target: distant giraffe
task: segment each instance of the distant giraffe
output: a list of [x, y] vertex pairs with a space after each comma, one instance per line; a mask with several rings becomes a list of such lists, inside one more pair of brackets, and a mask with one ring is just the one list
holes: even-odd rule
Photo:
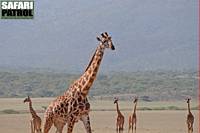
[[32, 116], [32, 120], [30, 121], [31, 123], [31, 132], [33, 133], [37, 132], [35, 133], [41, 133], [41, 123], [42, 123], [41, 119], [36, 113], [32, 106], [32, 102], [29, 96], [24, 100], [24, 103], [29, 102], [29, 109]]
[[119, 132], [123, 130], [124, 124], [124, 117], [120, 111], [119, 108], [118, 102], [118, 98], [115, 98], [114, 100], [114, 104], [116, 104], [117, 115], [116, 128], [117, 133], [119, 130]]
[[190, 107], [190, 100], [192, 99], [188, 98], [187, 97], [188, 110], [187, 121], [186, 121], [188, 129], [188, 133], [193, 133], [193, 129], [194, 117], [191, 112]]
[[45, 113], [45, 121], [46, 119], [44, 126], [44, 133], [48, 133], [50, 129], [53, 124], [57, 129], [57, 133], [62, 133], [63, 128], [67, 122], [68, 127], [67, 128], [67, 133], [72, 133], [74, 126], [74, 124], [80, 120], [82, 121], [84, 125], [87, 132], [87, 133], [91, 133], [90, 119], [89, 117], [90, 105], [87, 99], [87, 96], [90, 89], [97, 75], [98, 70], [104, 54], [104, 50], [107, 48], [114, 50], [115, 49], [110, 36], [106, 32], [101, 34], [101, 37], [97, 37], [99, 44], [90, 62], [82, 76], [74, 82], [64, 94], [56, 98], [48, 107]]
[[136, 110], [138, 98], [135, 98], [134, 101], [134, 106], [132, 114], [129, 116], [129, 124], [128, 133], [129, 133], [131, 128], [132, 132], [133, 133], [133, 126], [135, 126], [135, 133], [136, 133], [136, 123], [137, 121]]

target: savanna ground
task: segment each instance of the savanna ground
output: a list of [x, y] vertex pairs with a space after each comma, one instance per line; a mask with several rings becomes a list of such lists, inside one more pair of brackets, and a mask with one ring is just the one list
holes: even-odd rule
[[[148, 108], [152, 108], [157, 110], [138, 110], [137, 115], [138, 113], [137, 133], [186, 133], [187, 130], [186, 125], [186, 120], [187, 110], [161, 110], [169, 107], [174, 107], [183, 108], [187, 107], [186, 101], [180, 102], [140, 102], [139, 100], [138, 107], [141, 109]], [[30, 120], [31, 116], [28, 112], [28, 105], [23, 103], [23, 99], [19, 98], [15, 99], [16, 98], [4, 99], [0, 98], [0, 132], [9, 133], [30, 133]], [[116, 115], [115, 106], [112, 101], [90, 101], [92, 110], [90, 113], [91, 123], [92, 129], [94, 133], [116, 133], [115, 129]], [[42, 113], [38, 113], [43, 120], [44, 111], [43, 107], [45, 107], [54, 99], [50, 98], [33, 98], [33, 105], [36, 110]], [[133, 103], [126, 101], [119, 101], [120, 107], [125, 117], [125, 128], [124, 133], [127, 133], [128, 121], [128, 115], [131, 111]], [[198, 120], [198, 110], [192, 110], [193, 114], [195, 117], [194, 129], [194, 133], [198, 132], [199, 125]], [[80, 121], [75, 125], [74, 132], [77, 133], [81, 133], [85, 132], [83, 125]], [[192, 107], [197, 107], [197, 102], [192, 101]], [[55, 128], [52, 126], [51, 133], [55, 133]], [[64, 132], [66, 132], [66, 128], [65, 126]]]

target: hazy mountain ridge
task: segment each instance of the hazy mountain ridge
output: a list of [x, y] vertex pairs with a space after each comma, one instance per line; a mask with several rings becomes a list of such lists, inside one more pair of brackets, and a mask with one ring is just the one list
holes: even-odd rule
[[[96, 80], [89, 93], [89, 97], [94, 98], [100, 98], [111, 99], [116, 95], [124, 99], [130, 98], [132, 96], [137, 95], [142, 99], [148, 101], [159, 101], [178, 100], [182, 100], [187, 97], [190, 97], [194, 99], [197, 99], [198, 82], [197, 77], [197, 72], [193, 71], [147, 71], [143, 72], [113, 72], [105, 74], [99, 73]], [[81, 75], [79, 74], [70, 74], [66, 73], [54, 72], [40, 70], [26, 71], [18, 71], [14, 70], [12, 71], [0, 70], [0, 97], [24, 97], [28, 95], [32, 97], [55, 97], [62, 94], [69, 86], [76, 79]]]

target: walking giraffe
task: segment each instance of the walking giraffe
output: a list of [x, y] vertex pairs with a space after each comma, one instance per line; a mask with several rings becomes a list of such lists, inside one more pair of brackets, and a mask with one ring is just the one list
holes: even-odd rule
[[64, 94], [56, 98], [48, 107], [45, 113], [44, 133], [48, 133], [50, 129], [53, 124], [57, 129], [57, 133], [62, 133], [63, 128], [66, 123], [67, 123], [68, 127], [67, 128], [67, 133], [72, 133], [75, 122], [78, 122], [80, 119], [83, 123], [87, 132], [87, 133], [91, 133], [90, 119], [89, 116], [90, 105], [88, 101], [86, 96], [88, 95], [89, 90], [91, 87], [97, 75], [98, 70], [103, 57], [104, 51], [107, 48], [114, 50], [115, 49], [110, 36], [106, 32], [101, 34], [101, 37], [97, 37], [98, 42], [99, 40], [99, 45], [98, 45], [94, 54], [90, 62], [82, 76], [73, 83]]
[[123, 130], [124, 124], [124, 117], [120, 111], [119, 108], [118, 102], [118, 98], [115, 98], [114, 100], [114, 104], [116, 104], [117, 116], [116, 127], [116, 131], [119, 132]]
[[136, 114], [136, 110], [138, 98], [135, 98], [134, 101], [134, 105], [133, 112], [129, 117], [129, 124], [128, 133], [129, 133], [131, 128], [132, 132], [133, 133], [133, 126], [135, 126], [135, 133], [136, 133], [136, 125], [137, 119]]
[[42, 123], [41, 119], [36, 113], [32, 106], [32, 102], [29, 96], [24, 100], [24, 103], [29, 102], [29, 109], [32, 116], [32, 120], [30, 120], [31, 126], [31, 133], [36, 133], [34, 132], [38, 133], [41, 133], [41, 123]]
[[191, 112], [190, 107], [190, 100], [192, 99], [188, 98], [187, 97], [188, 110], [187, 121], [186, 121], [188, 129], [188, 133], [193, 133], [193, 129], [194, 117]]

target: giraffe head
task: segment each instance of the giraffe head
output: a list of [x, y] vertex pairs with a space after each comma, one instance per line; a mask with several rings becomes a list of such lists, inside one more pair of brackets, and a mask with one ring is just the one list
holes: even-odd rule
[[31, 102], [31, 100], [29, 96], [26, 98], [25, 98], [23, 102], [26, 103], [27, 102]]
[[112, 49], [110, 50], [115, 50], [115, 48], [112, 42], [111, 36], [109, 36], [107, 32], [105, 32], [101, 34], [101, 37], [97, 36], [97, 39], [100, 43], [100, 47], [104, 49], [107, 48]]
[[138, 98], [136, 96], [133, 102], [136, 103], [138, 100]]
[[191, 99], [192, 98], [187, 98], [186, 101], [187, 99], [187, 103], [189, 103]]
[[119, 99], [115, 97], [114, 100], [114, 104], [116, 104], [117, 103]]

